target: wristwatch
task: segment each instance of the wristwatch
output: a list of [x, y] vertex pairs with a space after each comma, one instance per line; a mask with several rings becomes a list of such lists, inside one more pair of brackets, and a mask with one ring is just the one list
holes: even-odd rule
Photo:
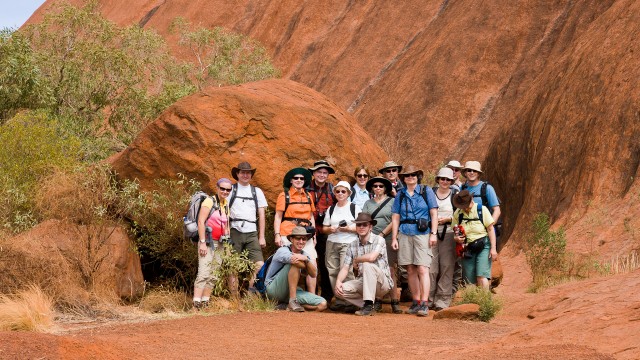
[[437, 235], [437, 232], [432, 232], [429, 234], [433, 235]]
[[206, 240], [204, 239], [200, 239], [199, 242], [202, 243], [206, 243]]

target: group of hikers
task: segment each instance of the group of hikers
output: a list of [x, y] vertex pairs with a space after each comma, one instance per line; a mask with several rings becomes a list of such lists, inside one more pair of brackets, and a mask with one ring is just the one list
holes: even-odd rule
[[[283, 177], [283, 191], [277, 198], [274, 219], [274, 241], [278, 248], [263, 269], [263, 290], [267, 297], [278, 302], [280, 308], [296, 312], [330, 310], [361, 315], [371, 315], [382, 310], [382, 298], [389, 296], [392, 314], [404, 313], [427, 316], [430, 309], [438, 311], [448, 307], [458, 287], [467, 282], [489, 289], [492, 262], [498, 259], [496, 233], [500, 210], [499, 200], [492, 186], [481, 180], [481, 163], [468, 160], [464, 166], [454, 159], [436, 173], [436, 187], [421, 184], [425, 172], [412, 164], [405, 167], [388, 160], [374, 175], [364, 166], [358, 166], [354, 171], [355, 184], [340, 179], [335, 185], [328, 178], [336, 172], [328, 161], [319, 160], [309, 168], [299, 167], [289, 170]], [[198, 273], [195, 281], [193, 302], [196, 309], [208, 305], [214, 282], [212, 267], [221, 263], [222, 242], [229, 241], [237, 253], [245, 251], [258, 270], [265, 264], [262, 252], [266, 245], [265, 232], [265, 211], [267, 203], [263, 190], [250, 184], [257, 169], [244, 161], [230, 171], [235, 183], [225, 177], [216, 182], [216, 194], [202, 201], [198, 217]], [[404, 311], [399, 303], [402, 287], [408, 287], [412, 298], [411, 306]], [[249, 284], [249, 291], [259, 291], [254, 287], [255, 275]], [[237, 279], [229, 279], [231, 288], [237, 288]]]

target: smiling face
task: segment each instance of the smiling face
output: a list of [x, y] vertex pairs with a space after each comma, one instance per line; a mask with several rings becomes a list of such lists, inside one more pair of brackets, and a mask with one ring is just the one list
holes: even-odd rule
[[224, 182], [218, 185], [217, 186], [217, 194], [220, 199], [226, 199], [229, 195], [232, 189], [232, 184], [230, 183]]
[[241, 170], [237, 172], [238, 181], [239, 181], [241, 185], [246, 186], [248, 185], [252, 178], [252, 172], [249, 170]]
[[356, 231], [358, 235], [363, 236], [370, 232], [372, 227], [372, 226], [370, 223], [366, 222], [362, 223], [356, 223]]
[[441, 188], [445, 189], [449, 189], [450, 185], [452, 184], [452, 180], [442, 177], [440, 177], [436, 179], [439, 186]]
[[291, 179], [291, 184], [296, 190], [300, 190], [304, 185], [305, 180], [304, 176], [300, 174], [295, 174]]
[[308, 240], [309, 239], [305, 236], [294, 236], [292, 235], [287, 238], [291, 243], [292, 249], [294, 252], [299, 253], [302, 251], [306, 244]]
[[326, 182], [329, 175], [329, 171], [325, 168], [321, 168], [316, 170], [313, 172], [314, 181], [317, 183], [315, 184], [322, 186]]
[[394, 167], [393, 168], [389, 168], [384, 170], [384, 177], [391, 181], [391, 182], [395, 182], [398, 178], [398, 168]]
[[356, 181], [358, 185], [362, 188], [364, 188], [366, 184], [366, 183], [369, 179], [369, 175], [367, 173], [365, 169], [360, 169], [356, 175]]
[[338, 202], [344, 202], [350, 195], [350, 191], [344, 187], [342, 186], [338, 186], [334, 188], [334, 195], [335, 195]]
[[404, 175], [403, 182], [408, 186], [417, 185], [418, 181], [418, 173], [412, 173], [410, 174]]
[[467, 180], [471, 183], [477, 182], [479, 180], [480, 174], [480, 173], [475, 170], [470, 169], [466, 169], [465, 172], [465, 176]]
[[385, 193], [386, 189], [383, 183], [380, 182], [376, 182], [371, 185], [372, 190], [376, 196], [380, 196]]

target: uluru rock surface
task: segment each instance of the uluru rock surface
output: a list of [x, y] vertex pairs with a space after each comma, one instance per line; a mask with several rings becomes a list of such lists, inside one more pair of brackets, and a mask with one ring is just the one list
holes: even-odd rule
[[139, 180], [143, 187], [153, 187], [153, 180], [160, 178], [176, 178], [179, 173], [199, 180], [207, 190], [212, 190], [218, 178], [230, 176], [231, 168], [245, 160], [258, 169], [255, 175], [255, 184], [263, 189], [270, 203], [274, 203], [278, 193], [282, 191], [282, 178], [289, 169], [300, 166], [310, 167], [314, 160], [328, 158], [335, 163], [336, 177], [352, 174], [355, 167], [363, 163], [374, 168], [381, 165], [386, 159], [385, 153], [357, 123], [354, 118], [321, 94], [293, 81], [283, 80], [268, 80], [231, 87], [212, 88], [184, 98], [170, 107], [155, 121], [148, 126], [128, 148], [110, 160], [120, 177]]

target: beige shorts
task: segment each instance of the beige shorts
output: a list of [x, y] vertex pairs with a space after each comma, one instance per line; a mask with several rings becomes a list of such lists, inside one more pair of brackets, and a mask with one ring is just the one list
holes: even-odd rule
[[411, 236], [400, 233], [398, 233], [398, 265], [418, 265], [427, 267], [431, 267], [432, 258], [433, 256], [431, 248], [429, 246], [429, 235], [415, 235]]

